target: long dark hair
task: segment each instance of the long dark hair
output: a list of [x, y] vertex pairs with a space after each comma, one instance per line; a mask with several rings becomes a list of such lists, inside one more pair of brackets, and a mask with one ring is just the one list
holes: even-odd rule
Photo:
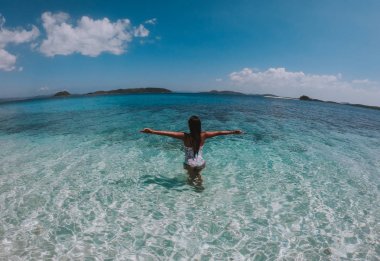
[[197, 153], [198, 154], [200, 146], [201, 140], [201, 121], [199, 117], [195, 116], [191, 116], [188, 121], [188, 123], [190, 131], [190, 135], [192, 139], [191, 142], [194, 154], [194, 157]]

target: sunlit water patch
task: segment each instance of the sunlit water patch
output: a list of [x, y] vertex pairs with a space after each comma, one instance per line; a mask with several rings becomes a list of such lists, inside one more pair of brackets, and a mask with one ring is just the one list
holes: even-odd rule
[[[267, 260], [280, 259], [316, 260], [341, 259], [378, 260], [380, 256], [379, 234], [380, 200], [380, 111], [324, 103], [274, 99], [251, 96], [232, 96], [177, 94], [159, 95], [130, 95], [38, 100], [0, 105], [0, 260], [85, 259], [154, 259], [242, 260], [247, 259]], [[204, 130], [241, 129], [246, 134], [220, 137], [209, 140], [203, 150], [207, 165], [203, 173], [203, 188], [190, 186], [182, 166], [183, 153], [180, 141], [138, 133], [144, 127], [185, 131], [188, 117], [195, 114], [202, 118]]]

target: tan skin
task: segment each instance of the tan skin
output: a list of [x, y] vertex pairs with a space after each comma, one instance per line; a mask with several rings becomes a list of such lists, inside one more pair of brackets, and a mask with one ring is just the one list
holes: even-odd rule
[[[184, 146], [188, 147], [192, 147], [192, 144], [191, 137], [187, 135], [183, 132], [163, 131], [155, 130], [148, 128], [145, 128], [139, 132], [150, 134], [153, 134], [165, 136], [182, 140], [184, 144]], [[201, 132], [201, 139], [200, 146], [203, 146], [206, 140], [207, 139], [222, 135], [241, 134], [242, 134], [242, 131], [238, 130], [234, 130], [230, 131], [224, 130], [226, 131], [209, 131]], [[193, 168], [189, 166], [185, 166], [188, 171], [189, 177], [191, 182], [196, 184], [197, 185], [201, 185], [202, 183], [201, 173], [201, 169], [199, 169]]]

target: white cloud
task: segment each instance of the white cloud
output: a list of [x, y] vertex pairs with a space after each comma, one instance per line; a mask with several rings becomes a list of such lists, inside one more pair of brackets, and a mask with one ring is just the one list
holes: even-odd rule
[[9, 71], [11, 71], [15, 69], [16, 58], [17, 57], [9, 53], [3, 49], [0, 49], [0, 70]]
[[42, 86], [44, 87], [39, 88], [39, 91], [48, 91], [49, 89], [50, 88], [46, 86]]
[[29, 42], [35, 39], [39, 34], [39, 30], [33, 25], [31, 30], [19, 29], [9, 30], [3, 27], [6, 21], [4, 17], [0, 15], [0, 70], [8, 71], [12, 71], [16, 68], [15, 64], [17, 59], [15, 55], [12, 54], [5, 50], [6, 46], [9, 44], [19, 44]]
[[13, 31], [5, 29], [2, 26], [0, 29], [0, 47], [3, 48], [8, 44], [11, 43], [18, 44], [28, 42], [36, 38], [39, 34], [39, 31], [34, 25], [30, 31], [28, 31], [23, 29], [13, 30]]
[[81, 17], [75, 26], [69, 23], [70, 18], [68, 14], [64, 13], [56, 13], [46, 12], [42, 14], [43, 27], [46, 31], [47, 37], [40, 46], [40, 51], [48, 56], [63, 55], [69, 55], [73, 53], [80, 53], [80, 54], [94, 57], [104, 52], [108, 52], [117, 55], [124, 53], [128, 47], [128, 43], [132, 41], [134, 37], [147, 37], [150, 33], [142, 24], [137, 27], [133, 27], [128, 19], [120, 19], [113, 23], [107, 18], [96, 20], [86, 16]]
[[298, 97], [302, 95], [307, 95], [313, 98], [343, 102], [359, 103], [373, 105], [380, 105], [380, 84], [367, 80], [361, 80], [345, 81], [341, 74], [331, 75], [305, 74], [303, 71], [295, 72], [288, 71], [284, 68], [270, 68], [265, 71], [261, 71], [256, 69], [245, 68], [240, 71], [231, 73], [229, 77], [232, 82], [239, 91], [262, 94], [267, 93], [284, 96], [293, 97]]
[[156, 18], [152, 18], [152, 19], [147, 20], [143, 23], [148, 24], [156, 25], [155, 24], [157, 23], [157, 19]]
[[140, 24], [137, 28], [134, 29], [134, 36], [137, 37], [147, 37], [149, 34], [149, 30], [147, 30], [144, 26]]

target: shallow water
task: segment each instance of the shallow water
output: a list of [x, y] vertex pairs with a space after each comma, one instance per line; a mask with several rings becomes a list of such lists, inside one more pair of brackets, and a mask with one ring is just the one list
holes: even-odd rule
[[[123, 95], [37, 100], [0, 104], [0, 260], [83, 259], [171, 259], [175, 260], [195, 258], [199, 260], [254, 259], [260, 260], [287, 259], [315, 260], [342, 259], [375, 260], [380, 259], [380, 197], [380, 111], [326, 103], [274, 99], [252, 96], [227, 96], [192, 94], [159, 94], [155, 95]], [[219, 137], [209, 140], [203, 148], [207, 166], [203, 173], [203, 189], [188, 185], [186, 174], [182, 167], [184, 154], [180, 142], [166, 137], [146, 135], [137, 132], [144, 127], [185, 131], [188, 117], [194, 114], [202, 117], [204, 130], [241, 129], [246, 134]]]

